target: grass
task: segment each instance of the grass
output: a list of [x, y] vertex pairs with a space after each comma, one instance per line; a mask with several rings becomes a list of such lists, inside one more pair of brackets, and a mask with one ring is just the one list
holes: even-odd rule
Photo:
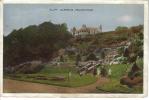
[[108, 82], [110, 83], [104, 83], [106, 84], [99, 86], [101, 87], [97, 87], [97, 92], [102, 92], [102, 93], [104, 92], [107, 93], [105, 92], [110, 93], [143, 93], [143, 87], [141, 86], [130, 88], [125, 85], [121, 85], [119, 82], [119, 80], [115, 80], [113, 79]]
[[[9, 78], [17, 80], [24, 81], [39, 83], [53, 85], [68, 87], [77, 87], [91, 84], [95, 82], [96, 82], [97, 78], [90, 74], [88, 74], [83, 76], [79, 76], [78, 72], [77, 74], [74, 67], [70, 66], [51, 66], [47, 65], [46, 67], [39, 72], [35, 74], [16, 74], [15, 77], [10, 76], [12, 75], [7, 75], [6, 79], [7, 78]], [[51, 80], [51, 77], [58, 77], [56, 76], [60, 77], [64, 77], [66, 79], [64, 80]], [[72, 73], [70, 78], [68, 80], [68, 74], [71, 70], [71, 74]], [[37, 79], [37, 77], [38, 77], [41, 76], [45, 78], [47, 79]]]
[[[95, 77], [91, 74], [89, 74], [81, 76], [80, 77], [78, 73], [76, 73], [75, 68], [71, 65], [73, 64], [64, 64], [60, 66], [55, 66], [47, 65], [39, 72], [35, 74], [16, 74], [15, 77], [10, 76], [12, 75], [7, 75], [6, 79], [7, 78], [9, 78], [22, 81], [25, 81], [39, 83], [53, 85], [67, 87], [76, 87], [88, 85], [96, 82], [97, 78]], [[118, 65], [114, 65], [108, 66], [111, 68], [112, 72], [111, 76], [109, 78], [109, 82], [106, 83], [97, 87], [97, 92], [100, 93], [141, 93], [143, 92], [143, 88], [142, 86], [130, 88], [126, 87], [128, 86], [122, 85], [120, 83], [120, 78], [127, 73], [127, 69], [129, 69], [130, 65], [122, 64], [116, 64]], [[50, 80], [51, 77], [55, 77], [56, 76], [65, 77], [65, 80], [63, 81], [56, 81]], [[38, 79], [36, 78], [39, 76], [44, 76], [42, 77], [47, 78], [46, 80]], [[71, 71], [72, 74], [70, 79], [68, 81], [68, 73]]]
[[[25, 81], [38, 83], [52, 85], [60, 86], [69, 87], [77, 87], [91, 84], [95, 82], [96, 82], [96, 78], [94, 76], [87, 74], [89, 75], [82, 76], [80, 77], [79, 75], [75, 74], [73, 74], [70, 80], [68, 80], [67, 76], [65, 81], [59, 81], [45, 80], [36, 79], [36, 77], [40, 75], [40, 76], [42, 75], [41, 74], [32, 74], [28, 75], [20, 74], [19, 76], [21, 77], [17, 78], [7, 77], [8, 78], [14, 79], [16, 80]], [[47, 75], [43, 75], [41, 76], [47, 77], [45, 78], [50, 78], [50, 77], [59, 75], [60, 76], [66, 76], [66, 74], [53, 74], [46, 76]], [[28, 77], [29, 75], [30, 77], [30, 78]]]
[[127, 70], [129, 69], [131, 65], [121, 64], [117, 64], [115, 65], [111, 65], [110, 67], [112, 71], [109, 82], [108, 82], [103, 85], [97, 87], [97, 92], [101, 93], [105, 92], [103, 93], [143, 93], [143, 87], [141, 86], [130, 88], [126, 87], [128, 86], [122, 85], [120, 83], [120, 78], [126, 74], [127, 74]]
[[127, 74], [127, 70], [129, 69], [130, 65], [124, 64], [113, 64], [115, 65], [111, 65], [110, 67], [112, 71], [110, 78], [115, 79], [119, 79], [126, 74]]
[[58, 66], [54, 65], [50, 66], [52, 65], [47, 65], [43, 68], [45, 69], [43, 69], [38, 73], [43, 74], [49, 74], [62, 73], [69, 73], [67, 72], [71, 71], [75, 72], [75, 68], [70, 64], [64, 65], [65, 64]]

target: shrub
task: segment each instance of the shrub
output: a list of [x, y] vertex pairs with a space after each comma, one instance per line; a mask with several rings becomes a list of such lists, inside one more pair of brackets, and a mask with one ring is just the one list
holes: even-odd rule
[[86, 61], [87, 59], [87, 61], [90, 60], [95, 60], [96, 62], [97, 58], [96, 55], [92, 53], [90, 53], [87, 57]]

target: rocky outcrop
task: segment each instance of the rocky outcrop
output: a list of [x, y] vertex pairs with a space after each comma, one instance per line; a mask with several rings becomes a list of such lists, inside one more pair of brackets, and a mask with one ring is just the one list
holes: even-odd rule
[[132, 87], [138, 85], [142, 85], [143, 83], [143, 78], [139, 76], [137, 77], [135, 77], [132, 79], [126, 76], [125, 76], [120, 79], [120, 83], [123, 85], [127, 85], [128, 87]]
[[20, 73], [27, 74], [39, 72], [44, 66], [43, 65], [41, 62], [42, 61], [30, 61], [32, 62], [27, 62], [11, 67], [7, 68], [6, 73]]

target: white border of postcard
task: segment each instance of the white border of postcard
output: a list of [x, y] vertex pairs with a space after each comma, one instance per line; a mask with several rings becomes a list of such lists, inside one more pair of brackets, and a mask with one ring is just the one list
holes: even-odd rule
[[[85, 97], [95, 98], [102, 97], [115, 97], [119, 98], [122, 97], [126, 98], [131, 97], [131, 98], [142, 97], [146, 97], [148, 94], [148, 70], [149, 62], [148, 64], [149, 55], [148, 50], [149, 52], [149, 43], [148, 24], [149, 20], [148, 11], [148, 1], [146, 0], [83, 0], [85, 1], [77, 0], [0, 0], [0, 92], [2, 97], [38, 97], [45, 97], [43, 98], [50, 97], [76, 97], [74, 98]], [[23, 4], [21, 3], [30, 4], [75, 4], [73, 3], [78, 4], [144, 4], [144, 81], [143, 94], [67, 94], [49, 93], [3, 93], [3, 57], [3, 4], [9, 4], [7, 3], [12, 4]]]

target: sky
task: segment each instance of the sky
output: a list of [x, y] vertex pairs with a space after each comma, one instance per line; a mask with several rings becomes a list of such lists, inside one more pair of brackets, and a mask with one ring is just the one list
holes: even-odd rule
[[[17, 29], [24, 28], [30, 25], [38, 25], [44, 22], [49, 21], [56, 24], [66, 23], [68, 27], [69, 31], [72, 27], [80, 28], [83, 24], [85, 24], [90, 27], [99, 27], [100, 23], [102, 25], [103, 31], [110, 31], [114, 30], [117, 26], [127, 26], [127, 27], [139, 25], [144, 23], [144, 6], [141, 4], [93, 4], [81, 4], [83, 5], [77, 4], [64, 4], [66, 5], [58, 4], [53, 5], [51, 4], [5, 4], [4, 7], [4, 35], [6, 36], [11, 33], [12, 30]], [[65, 10], [65, 11], [62, 9], [71, 9], [69, 10]], [[79, 11], [75, 10], [79, 8]], [[72, 9], [74, 10], [72, 12], [71, 8]]]

